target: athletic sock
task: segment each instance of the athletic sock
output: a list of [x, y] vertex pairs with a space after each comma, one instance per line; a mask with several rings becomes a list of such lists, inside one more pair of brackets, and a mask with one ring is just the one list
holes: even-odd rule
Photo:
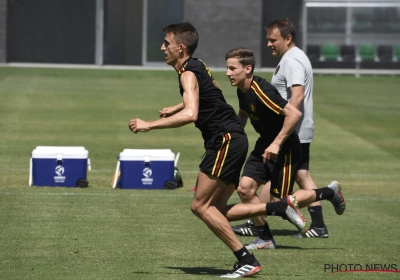
[[314, 207], [309, 207], [308, 210], [310, 214], [312, 222], [311, 223], [310, 228], [322, 228], [327, 226], [324, 223], [322, 211], [322, 206], [312, 206]]
[[272, 202], [266, 203], [266, 213], [267, 215], [278, 216], [282, 216], [280, 217], [286, 216], [286, 210], [287, 204], [286, 199], [283, 199], [283, 200], [276, 202]]
[[316, 192], [316, 201], [325, 200], [327, 200], [332, 199], [335, 193], [333, 192], [335, 191], [330, 188], [327, 187], [316, 189], [313, 190]]
[[269, 240], [273, 239], [273, 237], [268, 224], [266, 221], [266, 224], [261, 226], [255, 226], [255, 227], [257, 230], [260, 238], [264, 240]]
[[247, 250], [245, 246], [244, 245], [241, 249], [233, 253], [239, 262], [241, 262], [249, 259], [254, 258], [252, 254]]

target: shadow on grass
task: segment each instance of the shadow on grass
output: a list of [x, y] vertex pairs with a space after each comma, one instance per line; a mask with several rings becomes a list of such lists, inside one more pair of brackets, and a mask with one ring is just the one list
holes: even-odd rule
[[165, 267], [169, 269], [179, 270], [187, 274], [200, 275], [220, 275], [225, 274], [229, 272], [229, 269], [221, 269], [206, 267]]
[[313, 247], [311, 248], [303, 247], [293, 246], [277, 245], [277, 247], [276, 248], [280, 250], [285, 249], [305, 250], [342, 250], [345, 248], [337, 248], [323, 247], [317, 248]]
[[294, 235], [299, 233], [299, 231], [293, 230], [286, 230], [288, 229], [278, 230], [275, 229], [271, 230], [271, 231], [274, 236], [289, 236]]

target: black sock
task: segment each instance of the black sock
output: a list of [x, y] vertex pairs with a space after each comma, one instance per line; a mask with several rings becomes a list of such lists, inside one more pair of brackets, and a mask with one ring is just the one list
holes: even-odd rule
[[323, 188], [314, 189], [314, 190], [316, 193], [316, 201], [325, 200], [327, 200], [332, 199], [335, 193], [334, 192], [331, 188], [325, 187]]
[[234, 253], [235, 256], [239, 262], [240, 262], [253, 258], [252, 253], [251, 255], [244, 245], [241, 249], [235, 252]]
[[264, 240], [269, 240], [273, 239], [273, 237], [268, 224], [266, 221], [266, 224], [262, 226], [255, 226], [255, 227], [257, 230], [260, 238]]
[[312, 206], [314, 207], [309, 207], [308, 210], [310, 214], [312, 222], [310, 226], [310, 228], [315, 228], [313, 227], [320, 228], [326, 227], [324, 223], [322, 211], [322, 207], [320, 206]]
[[283, 201], [273, 202], [266, 203], [266, 211], [267, 215], [278, 216], [282, 216], [280, 217], [286, 216], [286, 211], [287, 203], [285, 199]]

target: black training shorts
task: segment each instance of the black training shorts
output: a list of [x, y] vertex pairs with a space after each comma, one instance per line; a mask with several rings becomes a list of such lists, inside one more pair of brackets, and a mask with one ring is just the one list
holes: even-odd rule
[[302, 153], [301, 162], [300, 160], [299, 170], [309, 170], [310, 151], [310, 143], [301, 143]]
[[270, 193], [277, 198], [283, 198], [293, 192], [293, 187], [301, 157], [301, 150], [299, 141], [297, 135], [288, 138], [279, 152], [277, 159], [268, 161], [264, 165], [262, 156], [265, 150], [269, 146], [269, 142], [265, 142], [260, 138], [257, 140], [255, 148], [251, 153], [245, 164], [242, 176], [246, 176], [254, 179], [259, 183], [264, 184], [269, 181], [271, 181], [271, 186]]
[[202, 172], [219, 178], [227, 184], [233, 183], [237, 186], [239, 183], [240, 173], [243, 165], [246, 159], [248, 148], [248, 140], [245, 134], [236, 132], [228, 133], [217, 135], [206, 143], [206, 152], [204, 158], [199, 166]]

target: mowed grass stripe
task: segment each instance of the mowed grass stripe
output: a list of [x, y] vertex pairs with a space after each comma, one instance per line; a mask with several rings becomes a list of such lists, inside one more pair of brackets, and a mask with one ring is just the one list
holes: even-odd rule
[[399, 127], [400, 113], [399, 107], [400, 101], [400, 94], [398, 94], [398, 89], [400, 81], [398, 76], [388, 76], [383, 78], [375, 76], [363, 76], [357, 79], [353, 76], [315, 76], [314, 103], [314, 111], [318, 114], [326, 118], [342, 127], [392, 154], [400, 159], [400, 131]]
[[[314, 177], [320, 179], [322, 175], [332, 177], [338, 176], [337, 180], [347, 181], [357, 185], [362, 182], [364, 186], [368, 185], [373, 182], [376, 188], [385, 187], [394, 187], [397, 185], [396, 180], [400, 178], [400, 160], [393, 154], [372, 143], [324, 118], [319, 115], [315, 115], [316, 131], [315, 139], [311, 145], [311, 168]], [[315, 164], [315, 158], [319, 164]], [[372, 176], [375, 180], [370, 180]], [[387, 194], [390, 195], [390, 190]]]

